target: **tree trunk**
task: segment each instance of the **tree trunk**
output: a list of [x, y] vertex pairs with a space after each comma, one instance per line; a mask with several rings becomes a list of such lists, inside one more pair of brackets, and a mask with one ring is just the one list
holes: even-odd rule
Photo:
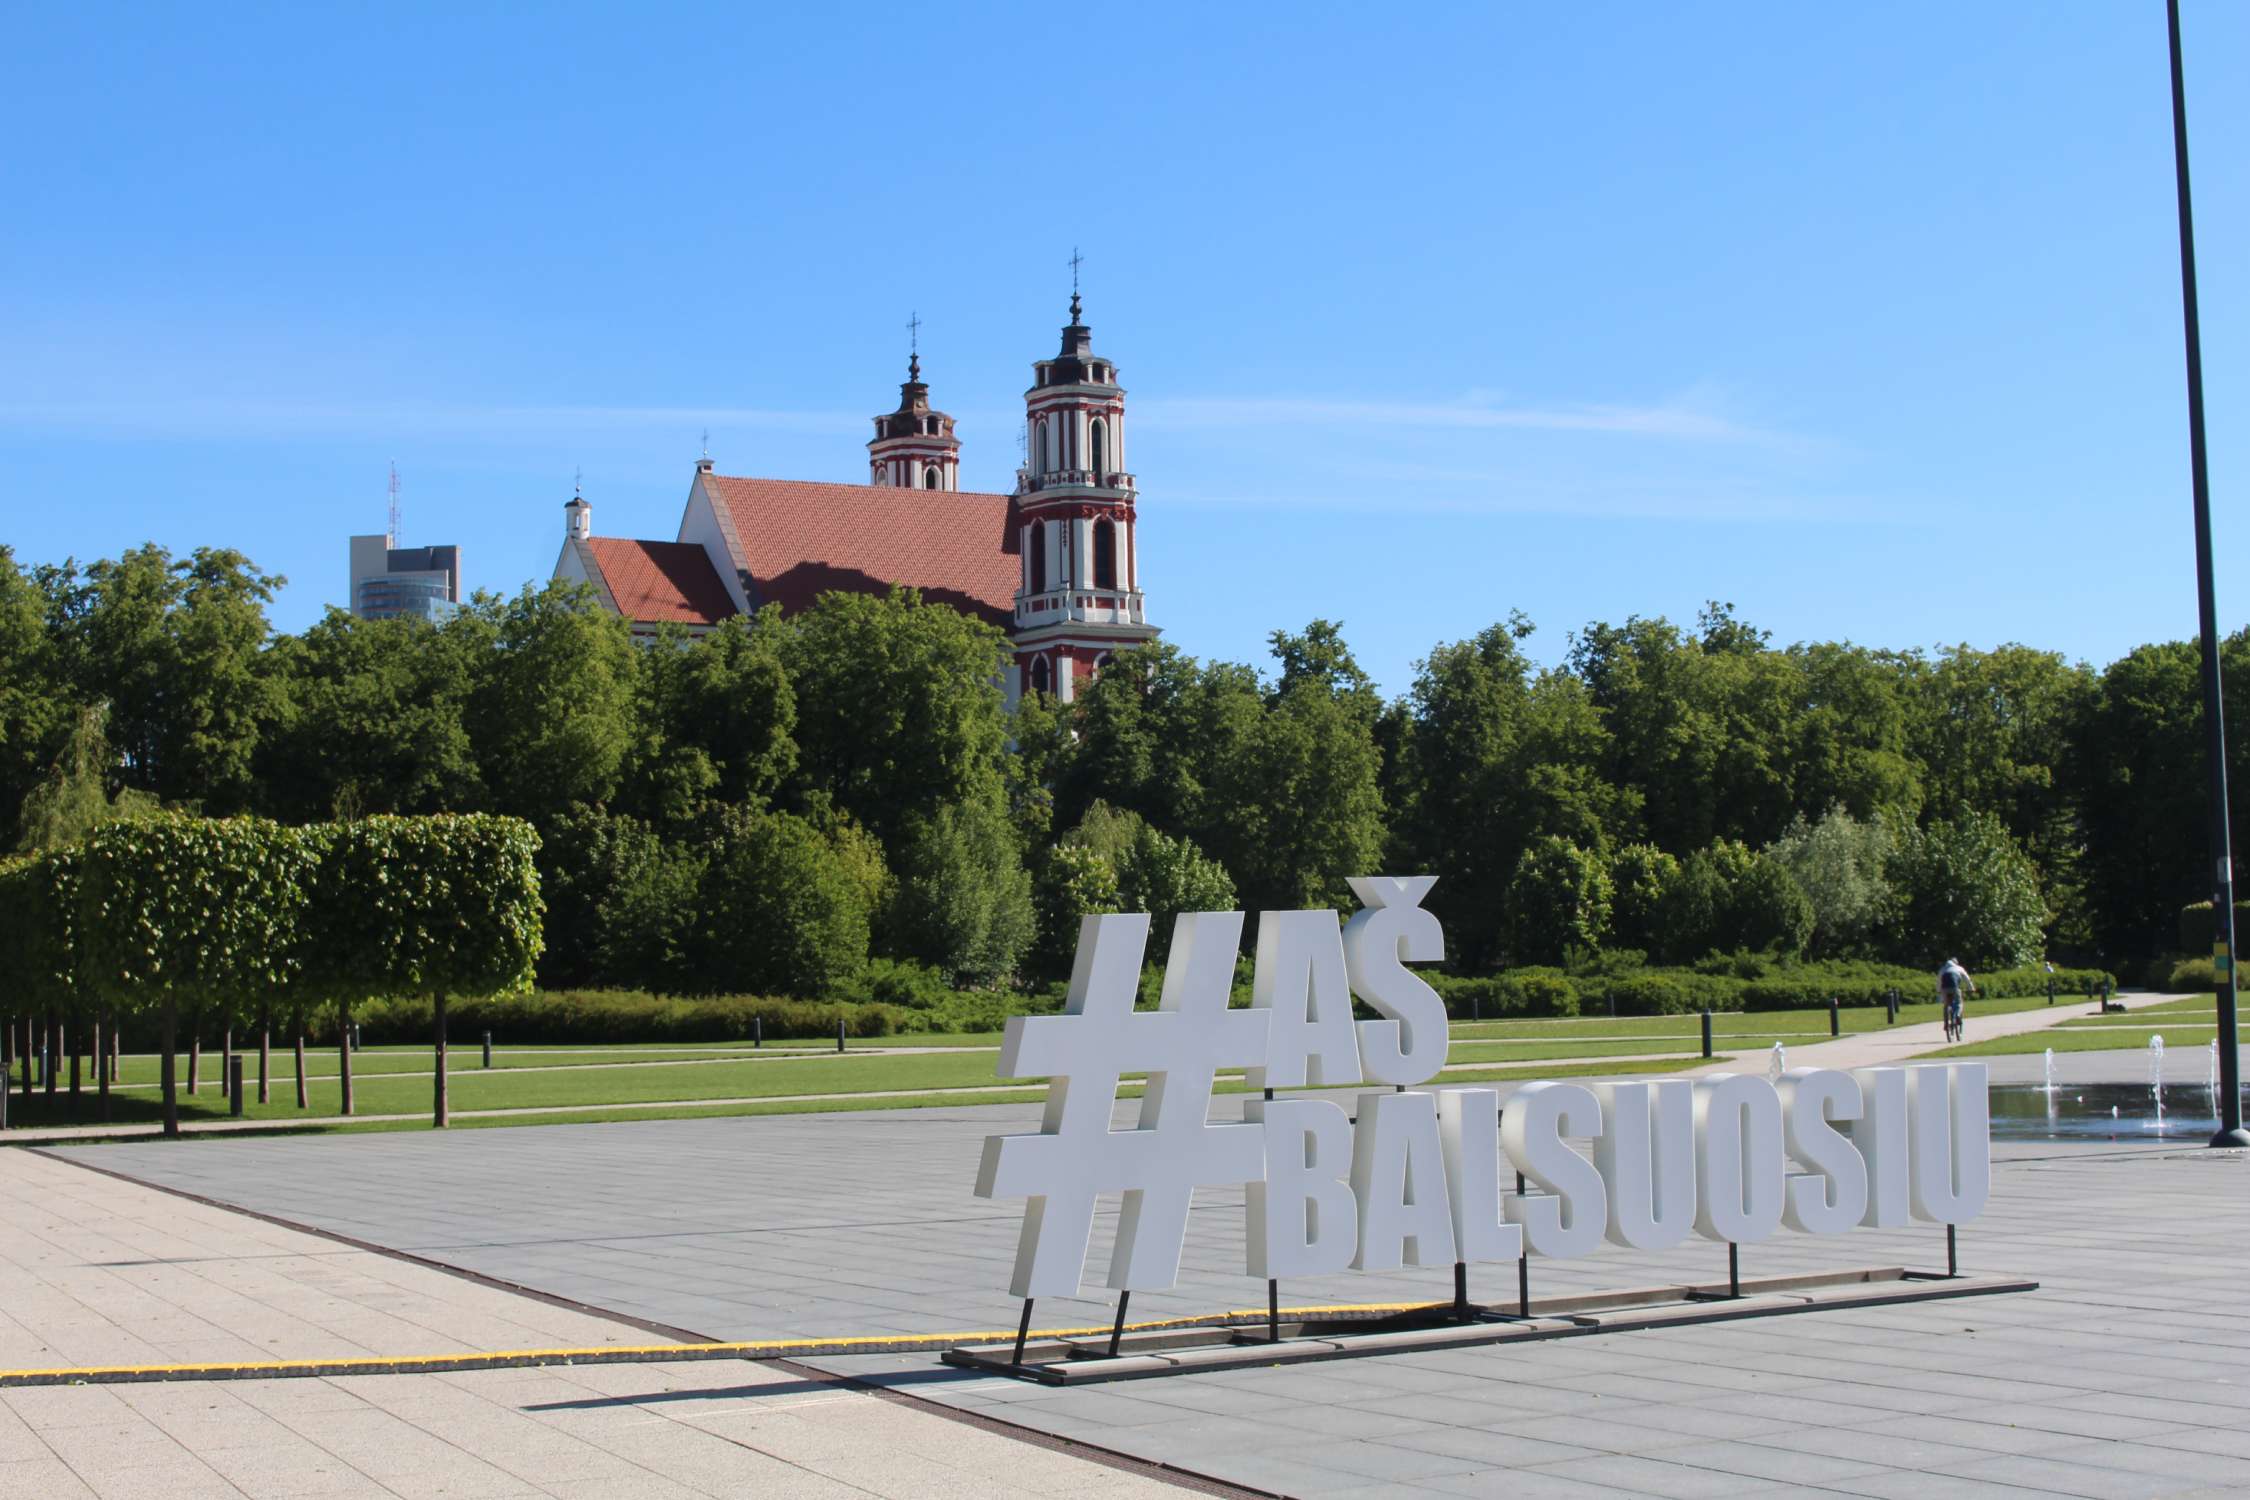
[[435, 1022], [434, 1085], [434, 1127], [445, 1128], [448, 1122], [447, 1063], [447, 996], [440, 991], [434, 998]]
[[83, 1044], [82, 1033], [72, 1028], [66, 1018], [59, 1024], [62, 1044], [68, 1055], [69, 1084], [68, 1089], [74, 1116], [82, 1094], [81, 1083], [81, 1048]]
[[339, 1058], [340, 1068], [341, 1114], [348, 1116], [353, 1113], [353, 1084], [351, 1066], [351, 1020], [348, 1007], [339, 1006]]
[[52, 1011], [47, 1014], [43, 1036], [43, 1088], [51, 1104], [57, 1092], [57, 1064], [59, 1053], [59, 1026]]
[[258, 1102], [262, 1105], [270, 1102], [270, 1013], [261, 1010], [259, 1045]]
[[189, 1053], [186, 1093], [191, 1096], [196, 1095], [199, 1087], [200, 1071], [200, 1032], [191, 1037]]
[[222, 1055], [218, 1086], [222, 1097], [230, 1097], [233, 1055], [232, 1042], [232, 1027], [230, 1022], [222, 1027]]
[[121, 1036], [117, 1027], [114, 1009], [112, 1010], [111, 1047], [109, 1059], [109, 1073], [112, 1083], [121, 1083]]
[[11, 1018], [0, 1023], [0, 1130], [7, 1128], [8, 1097], [11, 1089], [11, 1081], [8, 1075], [12, 1062], [14, 1023]]
[[303, 1110], [309, 1107], [308, 1083], [306, 1073], [306, 1037], [301, 1025], [296, 1033], [294, 1047], [296, 1107]]
[[168, 994], [162, 1006], [160, 1047], [161, 1051], [160, 1071], [163, 1112], [163, 1134], [175, 1138], [179, 1133], [179, 1118], [176, 1079], [176, 1003]]
[[112, 1118], [111, 1072], [109, 1058], [115, 1047], [115, 1018], [113, 1010], [105, 1012], [107, 1025], [97, 1023], [93, 1061], [98, 1083], [100, 1121], [108, 1124]]

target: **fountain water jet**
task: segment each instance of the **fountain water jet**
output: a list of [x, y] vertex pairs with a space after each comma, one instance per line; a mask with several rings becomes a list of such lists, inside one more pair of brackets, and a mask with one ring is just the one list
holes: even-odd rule
[[2150, 1128], [2160, 1132], [2164, 1130], [2163, 1074], [2165, 1045], [2161, 1034], [2151, 1034], [2148, 1045], [2149, 1060], [2148, 1065], [2151, 1094], [2156, 1118]]

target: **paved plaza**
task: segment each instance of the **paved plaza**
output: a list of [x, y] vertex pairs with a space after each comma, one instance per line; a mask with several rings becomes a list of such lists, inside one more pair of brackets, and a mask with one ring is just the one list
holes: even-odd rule
[[[884, 1410], [925, 1420], [935, 1405], [1255, 1491], [1302, 1496], [1419, 1495], [2188, 1495], [2250, 1492], [2249, 1166], [2240, 1156], [2125, 1132], [2117, 1140], [1999, 1142], [1991, 1208], [1962, 1235], [1963, 1270], [2035, 1278], [2034, 1293], [1060, 1389], [952, 1371], [927, 1353], [818, 1359], [821, 1369], [886, 1386], [915, 1404]], [[969, 1192], [984, 1135], [1036, 1126], [1033, 1108], [986, 1108], [559, 1126], [536, 1129], [72, 1147], [61, 1156], [684, 1332], [729, 1339], [1012, 1329], [1019, 1306], [1004, 1295], [1019, 1206], [976, 1200]], [[488, 1396], [530, 1422], [594, 1410], [750, 1418], [767, 1367], [728, 1363], [630, 1367], [665, 1399], [522, 1394], [531, 1383], [624, 1381], [616, 1369], [495, 1373]], [[1179, 1289], [1134, 1298], [1136, 1320], [1257, 1305], [1264, 1286], [1241, 1275], [1241, 1193], [1200, 1194]], [[1743, 1251], [1745, 1276], [1892, 1263], [1942, 1269], [1943, 1234], [1925, 1229], [1821, 1239], [1787, 1233]], [[1669, 1253], [1533, 1263], [1535, 1295], [1724, 1277], [1724, 1250], [1706, 1243]], [[1448, 1297], [1450, 1273], [1412, 1271], [1284, 1283], [1285, 1305]], [[1112, 1302], [1095, 1296], [1039, 1303], [1035, 1327], [1105, 1324]], [[2065, 1081], [2134, 1078], [2137, 1054], [2070, 1054]], [[1476, 1270], [1471, 1291], [1497, 1301], [1513, 1293], [1512, 1267]], [[324, 1383], [369, 1403], [409, 1376]], [[1998, 1059], [1997, 1079], [2036, 1077], [2038, 1058]], [[1106, 1486], [1153, 1484], [1152, 1479], [1086, 1466]], [[485, 1377], [458, 1375], [428, 1378], [473, 1393]], [[884, 1405], [825, 1387], [816, 1399]], [[1113, 1215], [1097, 1226], [1097, 1277]], [[1092, 1493], [1075, 1479], [1046, 1493]]]

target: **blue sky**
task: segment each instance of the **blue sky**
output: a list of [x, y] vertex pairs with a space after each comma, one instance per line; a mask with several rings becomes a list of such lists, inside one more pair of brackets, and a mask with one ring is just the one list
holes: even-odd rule
[[[0, 536], [26, 561], [106, 555], [138, 542], [232, 544], [291, 580], [274, 613], [291, 630], [342, 598], [346, 535], [382, 529], [386, 462], [401, 469], [406, 543], [460, 542], [472, 585], [508, 590], [551, 569], [578, 468], [602, 533], [671, 537], [705, 426], [722, 473], [860, 480], [869, 415], [894, 404], [913, 310], [935, 399], [959, 418], [966, 487], [1007, 488], [1029, 362], [1052, 352], [1081, 246], [1089, 323], [1127, 385], [1151, 615], [1189, 652], [1261, 661], [1268, 631], [1336, 617], [1386, 690], [1405, 690], [1415, 657], [1522, 608], [1552, 661], [1575, 626], [1728, 599], [1781, 640], [2030, 642], [2098, 662], [2195, 628], [2163, 9], [2153, 0], [1971, 5], [1137, 6], [8, 6], [0, 70]], [[2222, 619], [2240, 625], [2250, 560], [2250, 6], [2186, 0], [2188, 59]]]

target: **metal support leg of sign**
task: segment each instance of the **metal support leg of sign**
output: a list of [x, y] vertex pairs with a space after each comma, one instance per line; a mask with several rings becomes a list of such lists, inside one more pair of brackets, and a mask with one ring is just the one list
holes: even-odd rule
[[1956, 1225], [1948, 1224], [1946, 1228], [1947, 1262], [1947, 1278], [1952, 1279], [1958, 1278], [1957, 1238]]
[[1728, 1248], [1729, 1297], [1739, 1299], [1741, 1295], [1739, 1261], [1739, 1246], [1729, 1241]]
[[1108, 1355], [1113, 1358], [1117, 1356], [1124, 1329], [1130, 1297], [1130, 1290], [1121, 1291], [1108, 1347]]
[[1456, 1262], [1454, 1266], [1454, 1315], [1457, 1321], [1465, 1322], [1472, 1321], [1473, 1317], [1468, 1298], [1467, 1277], [1467, 1266], [1465, 1262]]
[[[1528, 1283], [1528, 1247], [1519, 1253], [1518, 1264], [1518, 1316], [1527, 1319], [1531, 1316]], [[1519, 1197], [1524, 1195], [1527, 1181], [1520, 1171], [1516, 1176], [1516, 1190]]]
[[1021, 1318], [1013, 1350], [1012, 1363], [1017, 1366], [1021, 1366], [1035, 1299], [1025, 1298]]
[[1269, 1342], [1279, 1343], [1278, 1298], [1278, 1280], [1268, 1280], [1269, 1301], [1268, 1318]]

